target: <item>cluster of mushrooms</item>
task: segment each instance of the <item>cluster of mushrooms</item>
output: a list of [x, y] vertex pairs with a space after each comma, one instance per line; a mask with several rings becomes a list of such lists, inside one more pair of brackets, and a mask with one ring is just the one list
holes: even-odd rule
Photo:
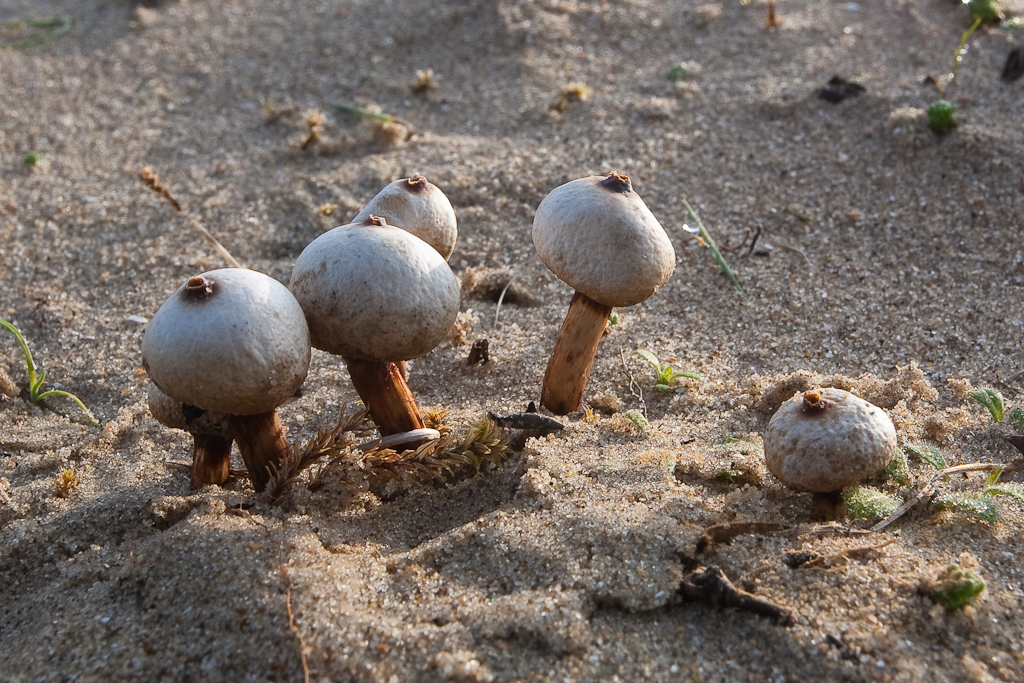
[[[440, 436], [425, 426], [423, 415], [404, 377], [404, 362], [427, 354], [446, 337], [460, 310], [460, 286], [447, 262], [457, 241], [456, 214], [445, 194], [419, 174], [387, 185], [349, 224], [332, 229], [313, 240], [295, 260], [289, 288], [263, 273], [241, 268], [216, 269], [188, 279], [162, 305], [149, 323], [143, 342], [143, 365], [153, 383], [149, 399], [151, 412], [163, 425], [188, 431], [193, 437], [191, 485], [195, 488], [227, 481], [232, 444], [237, 444], [255, 491], [263, 491], [287, 454], [288, 442], [276, 409], [298, 394], [308, 372], [312, 347], [343, 357], [353, 385], [382, 436], [415, 447]], [[544, 265], [575, 290], [544, 375], [540, 404], [558, 416], [580, 411], [591, 365], [612, 308], [636, 305], [660, 290], [675, 268], [675, 253], [668, 235], [623, 174], [579, 178], [555, 189], [541, 202], [534, 219], [532, 240]], [[834, 492], [885, 466], [895, 453], [895, 431], [883, 411], [839, 390], [826, 389], [795, 398], [776, 413], [764, 438], [768, 468], [788, 486], [833, 500]], [[875, 448], [865, 463], [850, 463], [853, 451]], [[816, 454], [840, 464], [811, 465]], [[837, 435], [842, 448], [838, 451], [826, 442]], [[839, 471], [847, 478], [837, 485], [834, 475]]]

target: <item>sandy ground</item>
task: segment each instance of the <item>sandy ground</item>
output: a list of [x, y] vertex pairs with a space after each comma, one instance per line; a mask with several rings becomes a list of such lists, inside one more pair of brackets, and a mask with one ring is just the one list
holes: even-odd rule
[[[973, 386], [998, 388], [1009, 408], [1022, 403], [1024, 85], [998, 80], [1006, 55], [1024, 36], [1012, 27], [978, 31], [948, 97], [960, 104], [961, 126], [943, 138], [929, 132], [921, 111], [939, 95], [927, 75], [946, 85], [954, 50], [969, 22], [960, 3], [943, 0], [779, 1], [780, 28], [765, 28], [766, 4], [626, 0], [260, 1], [2, 0], [0, 19], [72, 14], [76, 25], [58, 41], [0, 53], [0, 315], [22, 329], [52, 384], [77, 393], [103, 422], [98, 430], [61, 398], [36, 408], [26, 400], [24, 366], [12, 335], [0, 333], [0, 585], [0, 679], [12, 681], [303, 681], [334, 681], [691, 680], [698, 681], [1024, 681], [1023, 506], [1003, 497], [995, 524], [921, 505], [877, 535], [810, 532], [809, 495], [788, 491], [763, 468], [760, 436], [778, 403], [814, 383], [845, 385], [890, 412], [903, 442], [939, 446], [949, 463], [1009, 463], [1018, 455], [1003, 439], [1013, 426], [997, 423], [965, 393]], [[448, 408], [455, 426], [471, 424], [487, 410], [508, 414], [538, 398], [545, 363], [572, 292], [537, 261], [530, 236], [533, 211], [549, 190], [573, 178], [616, 170], [626, 173], [673, 240], [679, 263], [669, 284], [644, 304], [624, 310], [599, 349], [586, 397], [597, 419], [567, 418], [565, 431], [529, 442], [502, 465], [456, 483], [388, 493], [335, 481], [313, 492], [300, 485], [283, 505], [272, 505], [241, 481], [191, 492], [187, 481], [188, 435], [159, 426], [148, 414], [140, 351], [145, 319], [189, 276], [225, 264], [187, 219], [142, 186], [134, 174], [151, 164], [181, 202], [243, 263], [287, 283], [294, 258], [316, 235], [351, 218], [385, 183], [420, 171], [447, 193], [459, 214], [461, 236], [450, 266], [464, 279], [462, 335], [412, 364], [411, 385], [422, 405]], [[280, 411], [293, 439], [303, 441], [357, 400], [341, 360], [315, 351], [303, 398]], [[681, 599], [678, 587], [698, 566], [718, 566], [738, 587], [795, 612], [791, 628], [753, 614]], [[988, 586], [972, 607], [946, 615], [921, 589], [957, 560], [974, 567]], [[740, 296], [688, 231], [683, 199], [698, 210], [747, 290]], [[703, 376], [659, 393], [637, 347]], [[706, 549], [696, 541], [711, 525], [748, 521], [779, 523], [789, 530], [742, 535]], [[411, 135], [337, 112], [334, 102], [384, 111], [412, 124]], [[866, 93], [835, 105], [815, 94], [835, 74], [862, 84]], [[911, 458], [912, 484], [872, 483], [904, 498], [929, 478], [932, 466]], [[983, 473], [944, 481], [938, 493], [980, 490]], [[467, 366], [469, 343], [488, 338], [490, 362]], [[314, 110], [325, 116], [319, 140], [301, 149]], [[650, 427], [641, 434], [622, 415], [645, 406]], [[573, 83], [586, 85], [586, 98], [553, 108]], [[417, 95], [410, 86], [429, 68], [437, 89]], [[82, 477], [69, 493], [56, 486], [63, 468]], [[496, 322], [496, 290], [516, 277]], [[793, 568], [793, 551], [821, 559]]]

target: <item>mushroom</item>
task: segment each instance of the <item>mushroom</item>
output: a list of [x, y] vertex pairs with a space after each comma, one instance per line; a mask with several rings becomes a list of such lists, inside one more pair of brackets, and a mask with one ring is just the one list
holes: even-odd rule
[[409, 178], [397, 180], [389, 184], [376, 195], [350, 223], [359, 224], [372, 215], [382, 217], [388, 225], [401, 228], [415, 235], [435, 248], [446, 261], [450, 258], [458, 237], [456, 215], [451, 203], [443, 192], [421, 175], [417, 174]]
[[205, 411], [167, 396], [154, 384], [149, 384], [148, 403], [151, 414], [160, 423], [170, 428], [186, 431], [193, 437], [191, 483], [192, 488], [199, 488], [208, 484], [224, 484], [230, 473], [230, 457], [233, 440], [225, 414]]
[[295, 261], [290, 288], [304, 310], [313, 347], [343, 357], [353, 384], [383, 436], [425, 428], [422, 414], [396, 363], [425, 355], [446, 337], [459, 312], [460, 294], [458, 283], [447, 263], [435, 249], [413, 234], [387, 224], [383, 218], [371, 216], [361, 222], [334, 228], [312, 241]]
[[897, 450], [897, 437], [893, 423], [882, 409], [848, 392], [833, 388], [822, 388], [799, 393], [781, 406], [769, 422], [764, 438], [764, 451], [768, 470], [790, 489], [812, 493], [812, 515], [817, 519], [833, 519], [845, 513], [841, 490], [877, 473], [895, 457]]
[[541, 404], [556, 414], [562, 415], [579, 410], [591, 365], [612, 308], [638, 304], [654, 294], [670, 278], [675, 266], [675, 252], [664, 230], [639, 196], [633, 191], [628, 176], [612, 173], [606, 177], [592, 176], [572, 181], [553, 190], [538, 206], [533, 225], [533, 241], [539, 257], [554, 274], [576, 290], [558, 335], [544, 378]]
[[[309, 333], [302, 310], [286, 287], [267, 275], [246, 269], [230, 268], [207, 272], [189, 279], [175, 291], [153, 316], [143, 340], [143, 365], [156, 387], [171, 400], [182, 404], [180, 419], [174, 406], [157, 398], [154, 414], [176, 427], [183, 421], [194, 436], [192, 487], [221, 483], [226, 479], [231, 440], [237, 443], [255, 490], [263, 491], [269, 481], [272, 467], [281, 464], [287, 450], [287, 440], [276, 408], [295, 395], [306, 376], [310, 360]], [[204, 410], [212, 413], [196, 424]]]

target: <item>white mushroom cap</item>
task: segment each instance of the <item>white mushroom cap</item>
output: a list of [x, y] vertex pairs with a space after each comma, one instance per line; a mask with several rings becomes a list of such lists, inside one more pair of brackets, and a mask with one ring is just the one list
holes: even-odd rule
[[857, 483], [883, 469], [896, 456], [897, 438], [893, 422], [882, 409], [848, 392], [833, 388], [823, 388], [796, 395], [780, 407], [770, 421], [764, 437], [764, 449], [767, 468], [785, 485], [794, 490], [817, 493], [833, 492]]
[[664, 285], [675, 268], [675, 253], [667, 234], [639, 196], [632, 190], [628, 177], [611, 173], [608, 177], [592, 176], [572, 181], [553, 190], [541, 203], [536, 213], [533, 226], [533, 240], [539, 257], [554, 274], [578, 291], [601, 304], [614, 307], [630, 306], [644, 301]]
[[291, 289], [305, 312], [313, 347], [354, 360], [396, 362], [422, 356], [434, 348], [448, 333], [459, 311], [460, 297], [458, 282], [447, 263], [435, 249], [409, 232], [388, 225], [378, 217], [372, 217], [365, 222], [338, 227], [321, 235], [307, 246], [297, 259], [292, 272]]
[[435, 248], [446, 261], [450, 258], [458, 237], [456, 214], [450, 201], [442, 191], [419, 174], [408, 178], [394, 181], [379, 192], [350, 223], [361, 223], [372, 215], [384, 218], [388, 225], [401, 228], [415, 235]]
[[143, 364], [154, 383], [164, 394], [201, 409], [235, 415], [255, 415], [273, 410], [296, 392], [305, 379], [310, 359], [309, 335], [302, 309], [286, 287], [267, 275], [246, 269], [231, 268], [211, 271], [192, 278], [177, 289], [152, 318], [143, 341]]

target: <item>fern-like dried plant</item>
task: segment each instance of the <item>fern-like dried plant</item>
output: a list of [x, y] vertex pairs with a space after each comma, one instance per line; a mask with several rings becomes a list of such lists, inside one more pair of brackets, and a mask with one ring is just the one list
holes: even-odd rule
[[302, 473], [313, 465], [326, 459], [335, 460], [347, 454], [356, 443], [357, 439], [365, 436], [373, 429], [368, 420], [369, 411], [365, 408], [357, 410], [350, 415], [346, 415], [347, 405], [342, 405], [337, 425], [333, 427], [321, 427], [316, 435], [311, 438], [303, 445], [295, 444], [289, 450], [280, 466], [272, 466], [271, 477], [267, 487], [267, 495], [271, 504], [278, 504], [284, 500], [299, 479]]

